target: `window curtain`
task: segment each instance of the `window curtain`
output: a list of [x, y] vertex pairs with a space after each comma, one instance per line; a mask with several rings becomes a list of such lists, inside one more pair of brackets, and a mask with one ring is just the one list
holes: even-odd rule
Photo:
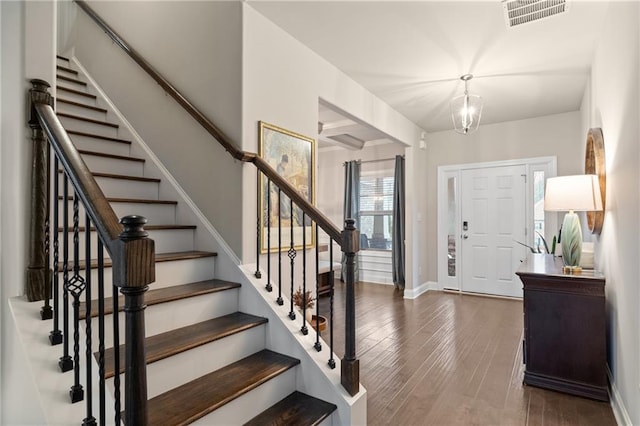
[[[350, 161], [344, 163], [345, 171], [345, 181], [343, 211], [345, 220], [352, 217], [355, 221], [355, 226], [359, 229], [360, 195], [360, 163], [357, 161]], [[359, 282], [359, 273], [358, 256], [356, 253], [354, 272], [354, 282]], [[345, 282], [346, 256], [342, 253], [342, 261], [341, 280]]]
[[395, 288], [402, 290], [405, 288], [405, 159], [399, 155], [394, 158], [395, 160], [393, 205], [392, 230], [392, 275]]

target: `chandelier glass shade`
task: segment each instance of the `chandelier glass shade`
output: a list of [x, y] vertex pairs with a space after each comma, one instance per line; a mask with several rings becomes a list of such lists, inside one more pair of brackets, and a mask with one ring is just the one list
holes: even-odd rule
[[483, 102], [481, 97], [477, 95], [468, 94], [468, 81], [474, 76], [470, 74], [465, 74], [459, 78], [464, 81], [465, 86], [465, 90], [463, 95], [453, 98], [450, 103], [451, 113], [455, 131], [462, 134], [467, 134], [472, 133], [478, 129], [483, 107]]

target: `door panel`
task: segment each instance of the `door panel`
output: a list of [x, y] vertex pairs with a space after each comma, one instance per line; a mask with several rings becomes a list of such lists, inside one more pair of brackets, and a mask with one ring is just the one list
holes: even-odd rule
[[463, 170], [461, 177], [461, 202], [462, 222], [466, 221], [468, 225], [467, 231], [463, 231], [462, 248], [462, 289], [466, 291], [517, 297], [522, 297], [522, 286], [514, 274], [525, 254], [524, 248], [518, 245], [515, 241], [525, 241], [525, 179], [526, 167], [522, 165]]

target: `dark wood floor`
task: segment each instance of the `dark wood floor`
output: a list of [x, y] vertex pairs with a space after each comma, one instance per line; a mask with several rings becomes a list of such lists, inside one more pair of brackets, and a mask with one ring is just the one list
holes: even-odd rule
[[[357, 354], [361, 368], [361, 381], [368, 391], [368, 424], [376, 425], [616, 425], [615, 420], [609, 404], [523, 385], [522, 343], [523, 323], [521, 301], [481, 297], [430, 291], [414, 300], [406, 300], [390, 286], [359, 283], [356, 287]], [[336, 324], [343, 324], [344, 303], [342, 294], [345, 285], [336, 280]], [[339, 326], [335, 331], [335, 352], [342, 358], [344, 331]], [[329, 298], [320, 299], [320, 311], [328, 312]]]

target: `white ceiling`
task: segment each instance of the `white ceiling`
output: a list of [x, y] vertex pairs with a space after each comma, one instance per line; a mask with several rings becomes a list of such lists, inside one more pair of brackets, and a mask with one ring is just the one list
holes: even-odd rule
[[484, 108], [480, 125], [579, 110], [590, 69], [590, 65], [608, 3], [600, 1], [573, 0], [567, 13], [508, 29], [504, 20], [501, 1], [372, 1], [285, 1], [251, 0], [250, 5], [422, 128], [430, 132], [452, 128], [449, 106], [450, 99], [463, 93], [464, 85], [458, 78], [467, 72], [475, 75], [469, 86], [469, 92], [484, 97]]

